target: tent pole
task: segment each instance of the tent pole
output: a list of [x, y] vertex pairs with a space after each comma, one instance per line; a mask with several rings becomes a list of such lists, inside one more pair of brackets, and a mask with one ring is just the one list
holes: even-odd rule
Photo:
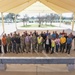
[[60, 14], [60, 20], [59, 27], [61, 27], [62, 18], [62, 14]]
[[72, 26], [72, 32], [74, 29], [74, 23], [75, 17], [75, 13], [73, 13], [73, 17]]
[[16, 13], [15, 15], [15, 27], [17, 31], [17, 29], [16, 18]]
[[40, 11], [39, 14], [39, 28], [41, 26], [40, 19]]
[[3, 12], [1, 12], [2, 19], [2, 23], [3, 33], [5, 32], [4, 25], [4, 21]]

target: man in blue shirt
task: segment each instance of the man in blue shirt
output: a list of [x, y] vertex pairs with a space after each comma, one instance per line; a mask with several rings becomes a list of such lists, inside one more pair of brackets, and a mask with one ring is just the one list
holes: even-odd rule
[[56, 35], [54, 31], [53, 30], [52, 37], [52, 38], [56, 39]]
[[72, 44], [72, 38], [69, 36], [68, 35], [67, 42], [67, 46], [66, 53], [70, 54], [70, 52]]
[[47, 33], [45, 34], [46, 38], [49, 34], [49, 31], [47, 29]]

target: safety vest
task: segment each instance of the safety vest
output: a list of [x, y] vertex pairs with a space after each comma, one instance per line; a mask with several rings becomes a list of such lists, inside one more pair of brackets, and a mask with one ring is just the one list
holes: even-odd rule
[[55, 47], [55, 40], [52, 40], [51, 45], [53, 47]]
[[42, 37], [39, 38], [38, 36], [37, 41], [38, 39], [38, 44], [42, 44]]

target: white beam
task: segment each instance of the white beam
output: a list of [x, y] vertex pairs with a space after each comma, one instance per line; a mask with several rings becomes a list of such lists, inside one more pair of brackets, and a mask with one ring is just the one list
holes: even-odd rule
[[74, 29], [74, 23], [75, 17], [75, 13], [73, 13], [73, 17], [72, 24], [72, 32]]
[[15, 15], [15, 27], [17, 31], [17, 29], [16, 18], [16, 13]]
[[5, 32], [4, 25], [4, 21], [3, 12], [1, 12], [2, 20], [2, 24], [3, 32]]
[[38, 16], [39, 18], [39, 28], [41, 26], [40, 19], [40, 13], [41, 15], [40, 11]]
[[60, 20], [59, 27], [61, 27], [62, 18], [62, 14], [60, 14]]

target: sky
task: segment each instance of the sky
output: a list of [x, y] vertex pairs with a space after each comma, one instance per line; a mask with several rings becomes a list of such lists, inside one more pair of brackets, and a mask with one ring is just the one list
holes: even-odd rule
[[[39, 15], [39, 12], [41, 16], [46, 14], [55, 13], [56, 13], [56, 12], [46, 6], [38, 1], [37, 2], [33, 4], [27, 8], [23, 10], [23, 11], [19, 13], [20, 17], [22, 17], [26, 14], [30, 17], [35, 16], [35, 17]], [[72, 15], [72, 13], [63, 13], [62, 16], [67, 17], [71, 17]], [[4, 16], [8, 14], [9, 13], [5, 13], [3, 14]], [[1, 13], [0, 16], [1, 18]]]

